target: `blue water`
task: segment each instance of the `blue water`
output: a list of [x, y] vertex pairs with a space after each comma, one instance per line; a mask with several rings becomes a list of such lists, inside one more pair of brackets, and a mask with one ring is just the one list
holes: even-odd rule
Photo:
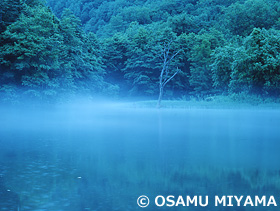
[[[81, 107], [69, 106], [63, 107], [25, 110], [21, 109], [2, 109], [0, 128], [0, 210], [43, 211], [52, 211], [151, 210], [274, 210], [278, 207], [214, 207], [212, 198], [216, 195], [268, 195], [273, 195], [280, 207], [280, 110], [258, 110], [246, 109], [242, 110], [188, 109], [134, 109], [111, 106]], [[154, 201], [157, 195], [192, 196], [196, 195], [209, 196], [209, 206], [205, 208], [199, 207], [156, 207]], [[141, 194], [150, 197], [151, 203], [147, 208], [140, 208], [137, 204], [137, 199]]]

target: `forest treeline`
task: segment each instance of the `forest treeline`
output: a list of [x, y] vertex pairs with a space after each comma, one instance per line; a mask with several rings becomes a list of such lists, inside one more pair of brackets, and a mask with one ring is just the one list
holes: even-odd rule
[[280, 93], [280, 1], [274, 0], [129, 0], [50, 0], [46, 2], [38, 0], [1, 0], [0, 5], [0, 86], [1, 100], [8, 101], [24, 97], [48, 100], [83, 94], [89, 96], [134, 97], [156, 98], [158, 94], [159, 76], [163, 63], [161, 54], [163, 46], [171, 41], [170, 52], [181, 51], [173, 60], [169, 67], [170, 71], [180, 69], [179, 73], [167, 84], [164, 95], [165, 98], [187, 98], [192, 97], [203, 98], [215, 95], [225, 95], [240, 94], [279, 97]]

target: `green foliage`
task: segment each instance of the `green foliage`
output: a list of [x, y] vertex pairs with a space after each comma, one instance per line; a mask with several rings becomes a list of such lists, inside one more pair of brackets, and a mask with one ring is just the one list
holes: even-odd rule
[[279, 95], [280, 87], [280, 65], [279, 61], [280, 57], [280, 32], [275, 30], [267, 30], [263, 29], [255, 28], [251, 34], [244, 40], [243, 46], [236, 49], [234, 56], [234, 60], [232, 64], [232, 70], [230, 87], [233, 92], [240, 92], [244, 90], [250, 93], [270, 94], [275, 95]]
[[2, 34], [3, 44], [0, 48], [0, 53], [1, 71], [1, 78], [6, 79], [1, 81], [2, 90], [11, 96], [11, 90], [6, 88], [15, 85], [26, 95], [32, 98], [50, 99], [66, 93], [76, 93], [91, 94], [102, 91], [107, 88], [112, 89], [109, 84], [104, 82], [103, 78], [104, 72], [102, 68], [102, 64], [99, 46], [96, 36], [91, 33], [85, 35], [81, 28], [80, 21], [67, 9], [63, 14], [61, 20], [57, 19], [48, 8], [41, 4], [33, 5], [32, 7], [25, 4], [24, 9], [17, 21], [8, 26], [6, 30]]
[[0, 32], [1, 34], [4, 30], [5, 32], [6, 27], [10, 25], [17, 20], [23, 8], [23, 5], [20, 0], [2, 0], [0, 3]]
[[13, 70], [14, 80], [17, 84], [26, 87], [30, 87], [31, 89], [40, 88], [47, 88], [56, 89], [58, 85], [55, 78], [51, 81], [50, 74], [55, 75], [58, 63], [57, 47], [60, 38], [57, 32], [58, 24], [54, 22], [55, 18], [50, 11], [43, 6], [30, 7], [26, 5], [24, 11], [20, 16], [18, 20], [9, 26], [6, 31], [2, 34], [4, 42], [1, 47], [0, 58], [1, 63]]
[[209, 94], [213, 92], [212, 74], [210, 65], [211, 63], [211, 56], [214, 50], [218, 47], [224, 44], [224, 40], [223, 35], [219, 32], [215, 30], [210, 30], [209, 32], [205, 31], [202, 31], [198, 34], [189, 34], [190, 46], [190, 56], [189, 60], [191, 61], [190, 74], [190, 84], [193, 88], [195, 94], [201, 96]]
[[279, 69], [280, 65], [279, 61], [280, 47], [279, 31], [271, 29], [269, 30], [255, 28], [250, 35], [245, 38], [240, 42], [235, 42], [235, 44], [230, 43], [230, 44], [216, 49], [213, 55], [213, 64], [211, 65], [213, 73], [214, 86], [223, 91], [229, 91], [232, 93], [241, 93], [276, 96], [279, 96], [279, 84], [280, 80], [279, 76], [280, 74]]
[[198, 18], [198, 17], [189, 14], [183, 13], [180, 14], [175, 16], [168, 17], [168, 24], [177, 35], [180, 35], [184, 33], [198, 33], [201, 29], [201, 28], [197, 26]]
[[231, 80], [232, 66], [231, 66], [234, 60], [233, 56], [236, 48], [236, 46], [230, 44], [223, 47], [219, 47], [215, 49], [212, 56], [213, 62], [211, 66], [213, 80], [213, 84], [214, 88], [216, 88], [226, 93], [228, 92], [229, 85]]
[[280, 3], [276, 0], [172, 0], [139, 0], [135, 1], [117, 0], [67, 0], [47, 0], [50, 10], [42, 0], [1, 0], [0, 5], [0, 93], [6, 93], [6, 99], [18, 97], [17, 93], [36, 98], [49, 99], [68, 94], [73, 95], [80, 93], [88, 95], [99, 94], [103, 95], [138, 96], [157, 96], [159, 76], [163, 62], [161, 56], [162, 46], [172, 40], [171, 52], [181, 50], [179, 55], [170, 63], [170, 71], [180, 69], [181, 73], [165, 87], [165, 96], [171, 98], [184, 96], [188, 98], [192, 97], [207, 98], [218, 93], [236, 95], [242, 93], [267, 96], [272, 95], [276, 97], [280, 95], [279, 49]]
[[157, 86], [156, 82], [159, 74], [158, 69], [159, 58], [155, 49], [153, 45], [152, 39], [150, 39], [152, 32], [148, 30], [143, 27], [139, 27], [135, 34], [130, 34], [129, 40], [130, 38], [129, 54], [127, 57], [126, 65], [124, 69], [125, 74], [124, 77], [129, 80], [132, 85], [132, 90], [138, 94], [140, 90], [147, 94], [155, 94]]
[[243, 3], [237, 2], [228, 7], [225, 11], [225, 19], [226, 25], [231, 31], [235, 35], [248, 36], [254, 28], [265, 28], [267, 29], [272, 27], [277, 21], [279, 17], [279, 2], [271, 0], [248, 0]]

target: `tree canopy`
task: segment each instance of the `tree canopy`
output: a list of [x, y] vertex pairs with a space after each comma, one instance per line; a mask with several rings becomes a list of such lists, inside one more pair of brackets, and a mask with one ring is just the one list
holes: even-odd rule
[[183, 51], [173, 60], [170, 68], [180, 69], [181, 73], [166, 85], [165, 96], [169, 98], [195, 97], [202, 98], [218, 94], [226, 94], [241, 93], [280, 97], [280, 66], [279, 62], [280, 44], [280, 3], [276, 0], [165, 0], [136, 0], [132, 1], [120, 0], [107, 0], [103, 1], [95, 0], [50, 0], [46, 2], [38, 0], [2, 0], [0, 4], [0, 92], [2, 100], [20, 99], [20, 96], [50, 100], [69, 95], [74, 96], [80, 94], [91, 96], [96, 95], [120, 97], [131, 96], [154, 98], [158, 95], [159, 79], [161, 69], [163, 64], [161, 50], [165, 43], [173, 41], [170, 49]]

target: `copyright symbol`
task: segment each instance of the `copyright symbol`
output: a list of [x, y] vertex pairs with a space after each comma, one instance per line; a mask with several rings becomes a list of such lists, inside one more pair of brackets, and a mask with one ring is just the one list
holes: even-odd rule
[[148, 206], [149, 204], [149, 198], [147, 196], [143, 195], [141, 196], [137, 199], [137, 203], [139, 207], [144, 208]]

